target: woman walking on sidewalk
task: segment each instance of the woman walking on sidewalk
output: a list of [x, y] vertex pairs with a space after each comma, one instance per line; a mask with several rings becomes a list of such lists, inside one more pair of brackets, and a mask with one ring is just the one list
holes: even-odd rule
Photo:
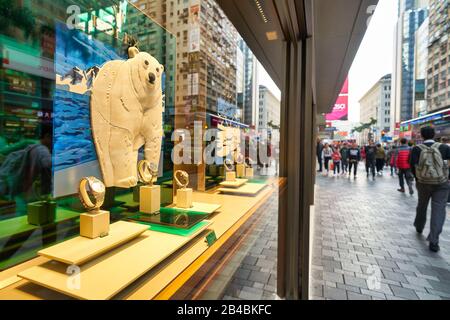
[[326, 175], [328, 175], [330, 170], [329, 169], [329, 163], [332, 158], [333, 151], [331, 147], [330, 147], [328, 143], [326, 143], [323, 148], [322, 153], [322, 157], [324, 161], [324, 166], [326, 171]]
[[335, 177], [336, 175], [336, 170], [338, 175], [340, 173], [341, 159], [341, 155], [340, 151], [338, 147], [336, 147], [333, 152], [332, 154], [333, 166], [334, 164], [333, 171]]

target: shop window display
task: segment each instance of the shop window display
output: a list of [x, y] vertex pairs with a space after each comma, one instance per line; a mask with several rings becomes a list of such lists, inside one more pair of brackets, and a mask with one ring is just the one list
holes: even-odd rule
[[[111, 221], [127, 218], [127, 208], [136, 207], [132, 188], [138, 184], [137, 180], [132, 183], [110, 183], [108, 175], [102, 174], [94, 139], [92, 109], [97, 110], [99, 104], [92, 103], [92, 89], [97, 76], [102, 75], [102, 67], [111, 61], [127, 61], [129, 48], [138, 41], [140, 50], [152, 55], [153, 61], [159, 61], [156, 74], [162, 93], [159, 113], [160, 123], [164, 122], [166, 129], [173, 127], [174, 84], [167, 72], [174, 73], [175, 63], [173, 54], [176, 44], [172, 35], [125, 1], [57, 1], [42, 1], [42, 6], [32, 1], [22, 7], [18, 1], [8, 1], [11, 8], [25, 16], [23, 20], [15, 20], [3, 10], [2, 21], [12, 20], [1, 25], [0, 43], [2, 55], [0, 104], [2, 109], [1, 121], [0, 208], [0, 269], [4, 269], [35, 256], [39, 249], [78, 234], [78, 219], [84, 208], [78, 198], [78, 181], [87, 176], [95, 176], [107, 185], [104, 207], [111, 211]], [[160, 126], [151, 153], [158, 168], [158, 182], [161, 186], [161, 201], [164, 206], [172, 203], [172, 165], [170, 159], [172, 144], [169, 131]], [[144, 148], [136, 148], [136, 157], [144, 157]], [[98, 141], [106, 141], [107, 137], [99, 136]], [[145, 32], [156, 36], [144, 37]]]
[[[56, 4], [47, 0], [38, 6], [33, 2], [21, 4], [31, 18], [8, 24], [0, 24], [1, 82], [0, 106], [2, 110], [0, 128], [0, 271], [40, 256], [51, 261], [34, 265], [16, 274], [20, 278], [72, 297], [84, 299], [109, 299], [158, 265], [176, 263], [176, 267], [164, 268], [161, 274], [147, 279], [153, 288], [164, 288], [196, 259], [209, 250], [220, 237], [232, 237], [233, 226], [244, 224], [264, 201], [277, 192], [278, 180], [260, 173], [258, 166], [266, 168], [273, 160], [267, 154], [268, 145], [252, 126], [241, 123], [230, 88], [218, 83], [203, 84], [205, 76], [196, 70], [208, 59], [200, 54], [199, 6], [190, 7], [189, 53], [177, 62], [177, 38], [128, 1], [60, 1]], [[81, 289], [67, 285], [68, 265], [82, 273], [89, 283]], [[176, 84], [177, 72], [187, 72], [187, 87]], [[131, 265], [116, 279], [114, 266], [125, 262]], [[168, 258], [187, 246], [192, 251], [172, 262]], [[209, 61], [206, 69], [210, 75], [219, 73]], [[107, 287], [98, 286], [105, 277], [111, 279]], [[11, 1], [12, 10], [18, 10], [19, 2]], [[225, 80], [227, 74], [216, 78]]]

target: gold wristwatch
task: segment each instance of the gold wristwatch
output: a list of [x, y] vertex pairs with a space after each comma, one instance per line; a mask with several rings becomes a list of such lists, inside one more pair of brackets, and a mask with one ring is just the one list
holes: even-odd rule
[[[106, 188], [102, 181], [96, 178], [91, 176], [92, 177], [86, 177], [81, 180], [79, 184], [79, 197], [82, 204], [88, 211], [98, 211], [103, 204], [104, 203], [105, 195]], [[94, 200], [91, 199], [90, 194]]]
[[[186, 189], [189, 184], [189, 176], [187, 172], [181, 170], [177, 170], [174, 175], [174, 177], [175, 181], [179, 188], [180, 188]], [[183, 178], [181, 179], [185, 181], [183, 182], [181, 182], [179, 178]]]
[[225, 158], [224, 165], [227, 171], [229, 171], [229, 172], [234, 170], [233, 165], [233, 164], [232, 160], [231, 160], [227, 158], [226, 160]]
[[140, 160], [138, 164], [138, 171], [140, 180], [146, 184], [150, 186], [152, 186], [154, 181], [156, 180], [158, 173], [157, 166], [153, 163], [151, 163], [147, 160]]

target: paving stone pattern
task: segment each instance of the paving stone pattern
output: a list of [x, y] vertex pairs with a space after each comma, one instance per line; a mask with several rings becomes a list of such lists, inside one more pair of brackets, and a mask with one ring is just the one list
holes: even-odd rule
[[232, 279], [225, 291], [223, 298], [225, 300], [272, 300], [277, 299], [276, 292], [276, 274], [277, 250], [278, 196], [274, 195], [270, 200], [267, 206], [265, 206], [263, 215], [260, 224], [256, 227], [252, 236], [254, 243], [244, 258], [234, 274]]
[[368, 180], [362, 166], [359, 167], [359, 178], [317, 176], [312, 262], [310, 280], [310, 299], [360, 300], [369, 299], [377, 300], [406, 299], [450, 299], [450, 223], [447, 219], [440, 241], [441, 251], [437, 253], [429, 252], [427, 240], [429, 221], [422, 235], [417, 234], [413, 226], [417, 197], [398, 193], [398, 179], [389, 175]]

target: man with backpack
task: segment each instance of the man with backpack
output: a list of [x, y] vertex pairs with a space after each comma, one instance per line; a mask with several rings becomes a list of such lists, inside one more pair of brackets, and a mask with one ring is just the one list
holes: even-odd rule
[[398, 173], [400, 188], [398, 191], [404, 193], [405, 191], [405, 179], [408, 186], [410, 195], [413, 195], [414, 193], [412, 186], [412, 182], [413, 178], [411, 173], [410, 158], [411, 150], [407, 143], [407, 139], [402, 138], [400, 142], [401, 143], [398, 149], [396, 149], [395, 158], [395, 165], [398, 170]]
[[416, 185], [418, 193], [418, 203], [414, 225], [418, 233], [422, 233], [426, 223], [428, 202], [432, 199], [431, 209], [430, 232], [427, 238], [429, 242], [429, 249], [434, 252], [438, 252], [440, 248], [439, 245], [439, 236], [442, 231], [446, 216], [446, 204], [449, 192], [448, 173], [448, 161], [450, 158], [450, 147], [445, 144], [437, 143], [433, 140], [435, 135], [435, 130], [431, 127], [423, 127], [421, 130], [421, 135], [424, 140], [424, 144], [413, 147], [411, 154], [411, 165], [417, 181]]

